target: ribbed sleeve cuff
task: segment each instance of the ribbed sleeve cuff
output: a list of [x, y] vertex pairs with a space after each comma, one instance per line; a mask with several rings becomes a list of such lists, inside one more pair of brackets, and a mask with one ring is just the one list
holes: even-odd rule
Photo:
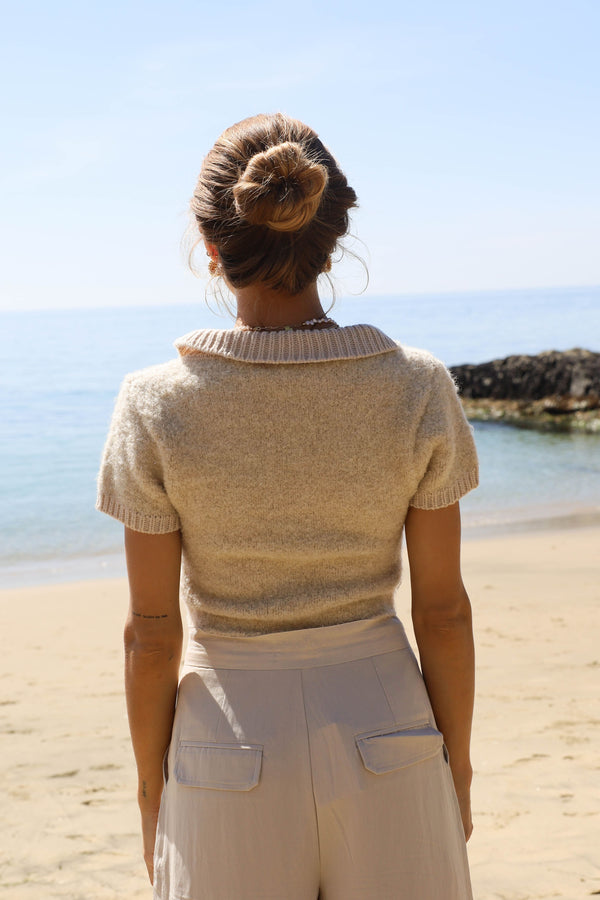
[[180, 521], [178, 515], [147, 514], [129, 509], [110, 496], [99, 492], [96, 503], [96, 509], [116, 519], [132, 530], [143, 533], [152, 534], [163, 534], [180, 530]]
[[409, 502], [409, 506], [421, 509], [432, 510], [446, 507], [451, 505], [459, 500], [470, 491], [476, 488], [479, 483], [478, 471], [474, 470], [453, 483], [452, 485], [440, 490], [431, 493], [421, 492], [417, 492]]

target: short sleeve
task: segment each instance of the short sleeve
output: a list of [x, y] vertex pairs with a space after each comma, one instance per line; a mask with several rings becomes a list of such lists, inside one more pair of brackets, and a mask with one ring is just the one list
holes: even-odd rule
[[472, 429], [463, 411], [452, 376], [441, 362], [432, 358], [434, 366], [428, 399], [417, 433], [416, 464], [425, 471], [410, 502], [411, 506], [428, 510], [445, 507], [453, 504], [478, 485], [478, 460]]
[[179, 517], [165, 490], [161, 450], [147, 413], [142, 407], [139, 394], [128, 375], [123, 384], [117, 398], [104, 450], [99, 474], [96, 508], [118, 520], [133, 530], [145, 533], [161, 534], [179, 530], [180, 526]]

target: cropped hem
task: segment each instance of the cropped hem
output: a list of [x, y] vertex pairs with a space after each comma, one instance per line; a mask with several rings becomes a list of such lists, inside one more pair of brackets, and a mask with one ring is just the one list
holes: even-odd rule
[[426, 492], [417, 492], [409, 502], [409, 506], [426, 510], [432, 510], [446, 507], [453, 504], [470, 491], [478, 487], [479, 481], [478, 471], [474, 470], [460, 479], [456, 481], [450, 486], [440, 490], [428, 493]]
[[97, 496], [96, 509], [116, 519], [132, 530], [148, 534], [164, 534], [180, 530], [180, 521], [178, 515], [152, 514], [145, 514], [128, 508], [109, 495], [101, 493]]

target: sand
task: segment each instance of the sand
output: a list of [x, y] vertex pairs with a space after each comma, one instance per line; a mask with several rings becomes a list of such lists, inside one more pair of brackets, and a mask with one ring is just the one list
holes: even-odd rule
[[[600, 892], [600, 644], [598, 628], [600, 601], [600, 527], [469, 540], [463, 547], [463, 569], [474, 607], [478, 661], [477, 702], [473, 751], [475, 774], [473, 801], [475, 830], [469, 845], [475, 900], [577, 900]], [[133, 760], [129, 745], [121, 673], [121, 631], [128, 592], [124, 580], [106, 580], [0, 591], [1, 658], [0, 663], [0, 829], [0, 893], [11, 900], [151, 898], [140, 853]], [[407, 623], [408, 585], [398, 595], [398, 613]]]

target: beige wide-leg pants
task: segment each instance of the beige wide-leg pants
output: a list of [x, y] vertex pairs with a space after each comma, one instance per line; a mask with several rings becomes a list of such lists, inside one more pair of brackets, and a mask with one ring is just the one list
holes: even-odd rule
[[471, 900], [471, 891], [463, 830], [442, 736], [436, 728], [424, 682], [400, 622], [393, 616], [332, 626], [248, 637], [223, 637], [196, 632], [188, 650], [180, 688], [157, 831], [154, 898], [160, 900]]

